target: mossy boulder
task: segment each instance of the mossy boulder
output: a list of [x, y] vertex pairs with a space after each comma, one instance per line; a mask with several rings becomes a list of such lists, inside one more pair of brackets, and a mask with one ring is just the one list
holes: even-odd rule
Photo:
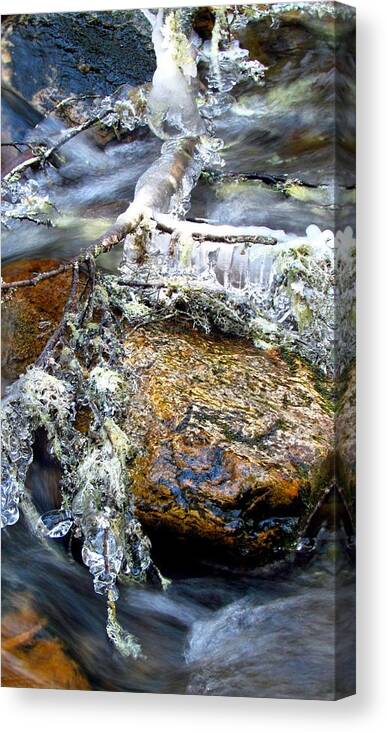
[[329, 400], [322, 392], [311, 369], [295, 357], [285, 361], [278, 351], [260, 351], [244, 340], [198, 334], [193, 329], [162, 323], [134, 331], [127, 339], [128, 360], [137, 373], [138, 385], [127, 416], [126, 427], [140, 451], [131, 468], [131, 489], [134, 493], [138, 515], [148, 533], [163, 532], [183, 540], [195, 540], [209, 551], [223, 555], [228, 550], [237, 557], [252, 556], [265, 561], [284, 552], [296, 535], [300, 520], [318, 499], [331, 474], [333, 439], [333, 416]]

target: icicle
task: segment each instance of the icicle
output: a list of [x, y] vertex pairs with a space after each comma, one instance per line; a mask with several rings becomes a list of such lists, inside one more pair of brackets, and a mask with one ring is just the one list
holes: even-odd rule
[[128, 657], [132, 657], [136, 659], [140, 658], [145, 659], [140, 645], [134, 637], [121, 626], [116, 617], [116, 606], [114, 594], [111, 592], [108, 593], [107, 612], [107, 618], [106, 631], [109, 638], [113, 643], [121, 655]]
[[152, 39], [156, 56], [157, 67], [153, 77], [153, 82], [148, 101], [148, 123], [154, 133], [163, 140], [179, 137], [193, 137], [202, 135], [205, 131], [205, 126], [196, 105], [194, 80], [196, 76], [196, 63], [194, 55], [193, 46], [179, 29], [177, 15], [174, 11], [169, 14], [164, 23], [164, 12], [161, 8], [156, 16], [148, 11], [143, 11], [152, 26]]

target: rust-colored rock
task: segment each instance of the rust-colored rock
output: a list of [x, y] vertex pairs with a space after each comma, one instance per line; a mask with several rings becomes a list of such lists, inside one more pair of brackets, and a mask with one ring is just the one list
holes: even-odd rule
[[293, 536], [299, 519], [317, 498], [330, 473], [332, 461], [333, 419], [329, 403], [318, 390], [312, 371], [297, 359], [287, 362], [276, 352], [259, 351], [245, 341], [201, 335], [194, 331], [161, 324], [133, 333], [127, 341], [130, 362], [138, 371], [140, 384], [128, 414], [127, 430], [143, 449], [135, 461], [131, 477], [139, 518], [150, 533], [156, 528], [168, 531], [177, 537], [201, 540], [222, 553], [227, 549], [236, 556], [252, 554], [263, 560], [280, 552]]
[[[71, 272], [66, 272], [51, 279], [44, 280], [35, 286], [20, 288], [6, 293], [2, 306], [2, 370], [3, 378], [7, 381], [12, 381], [25, 370], [28, 365], [34, 362], [40, 354], [59, 322], [66, 302], [71, 284]], [[2, 275], [5, 282], [27, 279], [37, 273], [49, 270], [58, 266], [58, 261], [49, 259], [29, 260], [22, 259], [3, 266]]]
[[36, 613], [28, 597], [21, 595], [14, 599], [18, 609], [4, 615], [2, 623], [2, 686], [24, 688], [44, 688], [86, 690], [90, 688], [87, 680], [82, 673], [75, 661], [68, 656], [59, 640], [48, 635], [45, 629], [47, 621]]

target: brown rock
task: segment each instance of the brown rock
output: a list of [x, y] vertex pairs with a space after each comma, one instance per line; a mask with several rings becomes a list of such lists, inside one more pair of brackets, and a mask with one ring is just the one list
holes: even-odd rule
[[88, 690], [90, 687], [75, 661], [69, 658], [59, 640], [48, 635], [45, 629], [47, 621], [37, 614], [27, 596], [19, 596], [14, 599], [18, 609], [4, 615], [2, 623], [2, 686], [24, 688], [46, 688]]
[[128, 339], [129, 360], [139, 374], [139, 387], [128, 414], [127, 429], [143, 451], [135, 460], [131, 475], [139, 518], [147, 530], [161, 529], [181, 538], [196, 539], [224, 552], [225, 548], [238, 555], [252, 554], [264, 559], [283, 548], [295, 532], [297, 521], [318, 497], [330, 473], [333, 441], [333, 419], [330, 405], [317, 388], [312, 371], [299, 360], [285, 361], [277, 351], [264, 352], [241, 340], [201, 335], [190, 329], [183, 331], [174, 326], [155, 325], [134, 333]]
[[[32, 287], [24, 287], [6, 293], [2, 306], [2, 376], [5, 381], [12, 381], [25, 371], [26, 367], [35, 361], [41, 352], [60, 321], [68, 295], [71, 284], [71, 272], [66, 272], [51, 279], [45, 280]], [[2, 270], [2, 278], [7, 282], [27, 279], [35, 274], [52, 269], [59, 265], [58, 261], [49, 259], [29, 260], [22, 259], [5, 265]]]

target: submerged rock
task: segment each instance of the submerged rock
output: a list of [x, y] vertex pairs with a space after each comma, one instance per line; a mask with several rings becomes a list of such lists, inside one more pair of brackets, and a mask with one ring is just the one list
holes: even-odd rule
[[31, 688], [42, 688], [88, 690], [89, 684], [78, 665], [73, 659], [68, 656], [61, 642], [50, 634], [46, 628], [47, 620], [36, 613], [29, 597], [25, 595], [17, 595], [12, 598], [14, 607], [3, 616], [2, 629], [2, 685], [6, 687]]
[[146, 531], [161, 530], [183, 539], [196, 540], [212, 552], [229, 550], [236, 556], [253, 555], [264, 561], [270, 556], [281, 554], [293, 539], [300, 519], [318, 497], [330, 474], [333, 439], [333, 419], [329, 401], [320, 393], [313, 372], [298, 359], [285, 360], [278, 351], [259, 351], [243, 340], [201, 335], [189, 329], [161, 324], [138, 330], [127, 338], [128, 359], [138, 374], [138, 389], [127, 416], [127, 429], [140, 451], [131, 469], [131, 479], [138, 515]]

